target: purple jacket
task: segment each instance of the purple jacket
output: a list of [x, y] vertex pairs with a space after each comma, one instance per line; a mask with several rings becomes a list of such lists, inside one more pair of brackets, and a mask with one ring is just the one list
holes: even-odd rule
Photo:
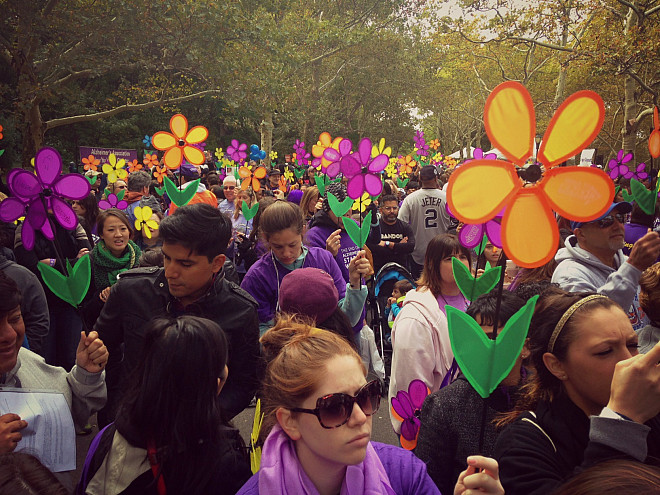
[[[391, 486], [397, 495], [440, 495], [440, 492], [428, 474], [425, 463], [418, 458], [411, 452], [396, 446], [375, 442], [371, 442], [389, 478]], [[237, 495], [259, 495], [259, 471], [248, 480], [248, 481], [237, 493]]]
[[[338, 227], [326, 215], [322, 215], [320, 211], [312, 220], [310, 224], [311, 227], [306, 234], [306, 245], [315, 247], [325, 249], [327, 239]], [[351, 239], [349, 235], [343, 230], [340, 239], [340, 248], [335, 259], [337, 264], [346, 283], [349, 283], [349, 277], [348, 266], [352, 258], [356, 256], [360, 249]]]
[[[241, 288], [248, 292], [258, 303], [258, 314], [260, 323], [264, 323], [273, 319], [275, 314], [279, 295], [279, 288], [283, 277], [292, 271], [287, 269], [275, 259], [271, 252], [267, 252], [248, 270], [241, 284]], [[331, 254], [324, 249], [309, 246], [307, 255], [302, 266], [322, 269], [332, 276], [338, 291], [340, 300], [345, 297], [346, 284], [338, 267]]]

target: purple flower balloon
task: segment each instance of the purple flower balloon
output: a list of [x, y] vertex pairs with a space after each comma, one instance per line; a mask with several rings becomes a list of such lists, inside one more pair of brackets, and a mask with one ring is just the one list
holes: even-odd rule
[[392, 408], [403, 420], [401, 427], [401, 434], [405, 439], [410, 441], [415, 440], [421, 424], [419, 418], [424, 400], [430, 392], [423, 381], [416, 379], [411, 382], [408, 387], [408, 391], [398, 391], [395, 397], [391, 398]]
[[25, 170], [16, 168], [11, 170], [7, 177], [9, 188], [13, 196], [0, 203], [0, 221], [12, 222], [25, 215], [26, 219], [22, 226], [22, 242], [26, 249], [31, 250], [34, 245], [36, 230], [41, 230], [46, 238], [54, 240], [54, 231], [47, 214], [52, 211], [56, 221], [67, 230], [74, 230], [79, 222], [73, 209], [66, 200], [82, 200], [90, 193], [90, 184], [84, 176], [74, 173], [61, 176], [62, 162], [59, 154], [54, 148], [44, 147], [35, 155], [35, 175]]
[[637, 166], [635, 171], [631, 173], [633, 177], [634, 178], [641, 181], [646, 179], [648, 178], [648, 174], [645, 170], [646, 164], [643, 162]]
[[[463, 246], [469, 249], [474, 249], [480, 244], [485, 234], [493, 245], [502, 249], [501, 228], [502, 219], [505, 210], [503, 208], [496, 216], [484, 223], [478, 224], [463, 224], [458, 233], [459, 241]], [[455, 217], [446, 203], [446, 210], [450, 216]]]
[[349, 178], [347, 186], [347, 193], [350, 198], [357, 199], [361, 197], [365, 191], [372, 196], [378, 196], [382, 191], [382, 182], [379, 173], [386, 168], [389, 162], [389, 157], [384, 154], [380, 154], [371, 159], [372, 142], [367, 138], [363, 138], [360, 142], [357, 151], [352, 155], [353, 160], [342, 161], [341, 170], [344, 175]]
[[625, 164], [631, 161], [633, 157], [632, 153], [628, 153], [624, 155], [624, 150], [619, 150], [618, 154], [616, 159], [612, 159], [608, 162], [608, 166], [610, 170], [609, 175], [613, 180], [620, 176], [626, 178], [630, 178], [634, 175]]
[[247, 157], [247, 143], [239, 143], [239, 141], [235, 139], [231, 139], [231, 145], [227, 147], [227, 152], [233, 161], [237, 162], [237, 163], [243, 160]]
[[484, 155], [483, 150], [480, 148], [475, 148], [473, 152], [473, 159], [471, 160], [466, 160], [462, 163], [464, 164], [470, 162], [474, 160], [484, 159], [491, 160], [496, 160], [498, 156], [494, 153], [489, 153]]
[[325, 149], [323, 153], [324, 158], [330, 162], [326, 169], [326, 173], [329, 178], [334, 179], [339, 173], [343, 162], [345, 161], [354, 160], [351, 155], [352, 147], [352, 142], [348, 139], [342, 139], [338, 146], [338, 150], [330, 147]]
[[308, 165], [311, 154], [305, 150], [305, 142], [297, 140], [293, 147], [293, 149], [296, 154], [296, 158], [301, 165]]
[[103, 199], [100, 201], [98, 205], [100, 209], [105, 210], [112, 208], [116, 208], [122, 210], [127, 209], [128, 205], [127, 201], [123, 200], [119, 200], [118, 195], [112, 193], [108, 196], [107, 200]]

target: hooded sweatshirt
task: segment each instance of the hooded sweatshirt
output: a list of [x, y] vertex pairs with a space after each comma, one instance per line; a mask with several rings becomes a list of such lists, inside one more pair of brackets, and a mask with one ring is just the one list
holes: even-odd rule
[[614, 264], [616, 269], [604, 264], [594, 255], [578, 246], [577, 239], [574, 235], [567, 238], [565, 242], [565, 248], [560, 249], [554, 259], [559, 263], [552, 276], [552, 282], [558, 284], [562, 289], [572, 292], [596, 292], [610, 298], [619, 304], [627, 313], [634, 329], [638, 330], [650, 322], [643, 311], [639, 306], [638, 296], [639, 290], [639, 280], [642, 272], [626, 261], [628, 259], [620, 249], [614, 256]]
[[[401, 310], [395, 320], [392, 330], [392, 343], [393, 353], [389, 391], [389, 404], [400, 390], [407, 390], [411, 381], [418, 379], [423, 380], [432, 393], [439, 390], [445, 376], [450, 369], [454, 358], [448, 332], [447, 318], [441, 310], [435, 297], [430, 290], [412, 290], [407, 293]], [[393, 417], [390, 409], [390, 417], [392, 425], [397, 434], [400, 432], [400, 421]]]

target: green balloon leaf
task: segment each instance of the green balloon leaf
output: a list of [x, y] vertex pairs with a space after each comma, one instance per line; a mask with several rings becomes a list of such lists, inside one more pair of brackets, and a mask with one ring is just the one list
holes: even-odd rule
[[104, 191], [106, 199], [111, 194], [112, 194], [110, 190], [111, 189], [105, 188]]
[[179, 190], [177, 186], [167, 177], [164, 178], [164, 186], [167, 193], [172, 202], [178, 207], [181, 207], [187, 204], [192, 198], [196, 194], [200, 179], [197, 179], [187, 184], [183, 190]]
[[123, 189], [115, 196], [117, 196], [117, 200], [119, 201], [123, 200], [126, 191], [127, 190]]
[[370, 211], [363, 220], [360, 227], [353, 219], [346, 217], [342, 217], [344, 226], [349, 236], [358, 247], [363, 247], [366, 242], [368, 236], [371, 228], [371, 219], [372, 213]]
[[475, 248], [477, 255], [481, 255], [483, 252], [485, 248], [488, 241], [488, 239], [486, 235], [484, 234], [483, 238], [479, 245]]
[[235, 167], [234, 170], [234, 176], [238, 183], [239, 181], [240, 183], [241, 179], [240, 175], [238, 171], [239, 167]]
[[449, 335], [454, 356], [461, 370], [472, 386], [482, 398], [487, 398], [512, 370], [522, 350], [526, 338], [538, 295], [529, 299], [527, 303], [507, 321], [502, 331], [495, 340], [490, 339], [484, 330], [479, 326], [475, 320], [463, 312], [450, 306], [446, 306]]
[[5, 150], [3, 149], [1, 150], [0, 151], [0, 156], [2, 156], [4, 154]]
[[481, 295], [490, 292], [495, 286], [499, 280], [502, 270], [501, 266], [493, 268], [487, 269], [482, 276], [477, 278], [473, 277], [468, 268], [461, 262], [457, 258], [453, 257], [452, 262], [453, 273], [457, 286], [468, 301], [473, 301]]
[[624, 201], [629, 202], [633, 202], [635, 199], [634, 195], [629, 193], [628, 192], [626, 189], [622, 189], [621, 193], [624, 200]]
[[90, 257], [86, 255], [80, 258], [72, 268], [68, 260], [66, 262], [69, 276], [65, 276], [56, 269], [44, 263], [38, 263], [38, 268], [45, 284], [56, 296], [75, 307], [78, 307], [86, 295], [90, 285], [91, 277], [91, 266]]
[[257, 201], [251, 208], [247, 206], [247, 202], [243, 201], [242, 206], [242, 211], [243, 215], [247, 221], [248, 221], [254, 218], [257, 213], [259, 205]]
[[338, 217], [343, 217], [352, 207], [354, 200], [349, 197], [347, 197], [344, 201], [340, 202], [334, 194], [329, 193], [327, 197], [330, 208], [334, 214]]
[[96, 177], [85, 176], [85, 177], [90, 184], [90, 185], [94, 185], [96, 181]]
[[[635, 179], [631, 179], [631, 188], [632, 196], [641, 209], [648, 215], [654, 215], [657, 198], [657, 186], [655, 190], [649, 190], [639, 181]], [[626, 193], [624, 189], [624, 200]]]
[[155, 188], [155, 190], [159, 196], [163, 196], [163, 195], [165, 192], [165, 187], [163, 186], [159, 188]]
[[315, 182], [317, 187], [319, 191], [320, 196], [325, 196], [325, 184], [324, 179], [320, 176], [316, 175], [318, 176], [315, 176]]
[[410, 179], [408, 178], [404, 179], [406, 180], [401, 180], [401, 178], [397, 178], [397, 185], [401, 188], [405, 188], [405, 187], [408, 183]]
[[301, 179], [305, 172], [305, 170], [304, 168], [300, 168], [294, 167], [293, 172], [296, 178], [297, 179]]

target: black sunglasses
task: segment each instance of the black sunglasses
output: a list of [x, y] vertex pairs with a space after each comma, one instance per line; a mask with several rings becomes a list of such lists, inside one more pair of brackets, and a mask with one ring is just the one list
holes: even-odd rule
[[360, 407], [365, 415], [371, 416], [379, 409], [382, 387], [380, 380], [376, 379], [364, 385], [355, 396], [343, 393], [334, 393], [318, 398], [315, 409], [296, 408], [292, 408], [291, 411], [305, 413], [314, 414], [323, 428], [330, 429], [339, 427], [347, 423], [352, 413], [355, 402]]
[[602, 229], [607, 228], [613, 225], [615, 220], [620, 224], [624, 224], [625, 219], [625, 215], [620, 213], [615, 213], [606, 216], [598, 221], [589, 222], [595, 225]]
[[223, 186], [223, 190], [234, 190], [235, 188], [235, 186]]

